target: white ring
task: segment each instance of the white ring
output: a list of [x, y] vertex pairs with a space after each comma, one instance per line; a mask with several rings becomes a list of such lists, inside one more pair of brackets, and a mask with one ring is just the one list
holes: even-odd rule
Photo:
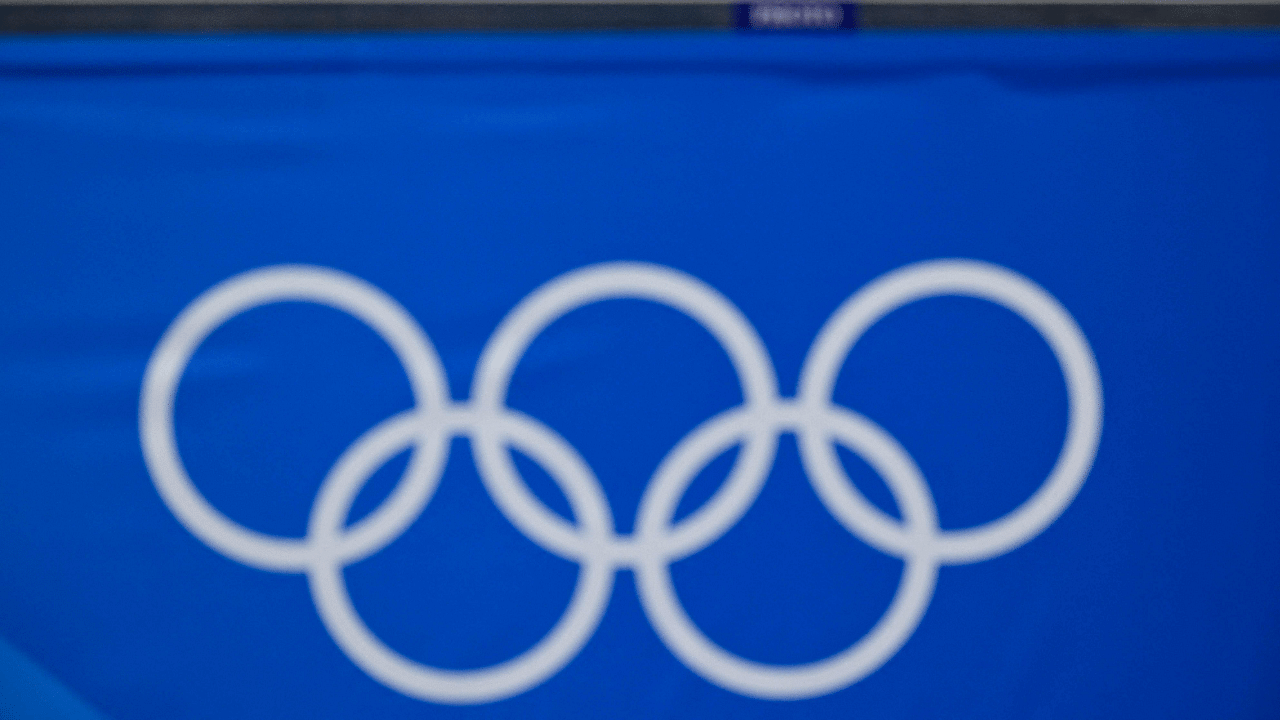
[[[481, 353], [472, 389], [471, 404], [482, 418], [503, 411], [510, 379], [518, 362], [537, 335], [558, 318], [582, 306], [609, 299], [643, 299], [668, 306], [691, 317], [709, 331], [725, 349], [741, 380], [744, 408], [768, 408], [777, 403], [777, 387], [772, 365], [759, 337], [741, 312], [719, 293], [695, 278], [668, 268], [640, 263], [617, 262], [595, 265], [561, 275], [532, 292], [506, 316]], [[484, 483], [504, 514], [525, 533], [550, 551], [563, 555], [571, 539], [569, 525], [528, 491], [512, 464], [504, 443], [481, 423], [474, 439]], [[726, 481], [701, 510], [685, 520], [688, 524], [713, 526], [753, 500], [766, 476], [776, 439], [764, 432], [754, 433]], [[574, 557], [600, 551], [588, 544], [577, 548]], [[631, 551], [620, 546], [613, 553], [623, 558]]]
[[[346, 554], [321, 550], [341, 547], [348, 538], [343, 527], [352, 502], [376, 469], [414, 442], [413, 430], [398, 415], [356, 441], [333, 468], [315, 503], [308, 530], [308, 541], [317, 549], [307, 573], [318, 613], [332, 637], [348, 656], [371, 677], [411, 697], [442, 703], [467, 704], [491, 702], [523, 692], [551, 677], [576, 656], [594, 632], [610, 599], [614, 575], [611, 559], [605, 554], [575, 558], [582, 566], [572, 599], [560, 620], [536, 645], [515, 658], [490, 667], [472, 670], [447, 670], [416, 663], [389, 648], [369, 630], [353, 607], [343, 579], [342, 567], [351, 561]], [[501, 435], [548, 470], [576, 510], [587, 509], [581, 515], [587, 536], [602, 545], [613, 534], [606, 504], [594, 493], [590, 475], [579, 477], [584, 467], [571, 450], [542, 426], [511, 414], [501, 420], [508, 427]], [[474, 433], [465, 416], [457, 419], [457, 431]]]
[[[969, 260], [934, 260], [910, 265], [879, 277], [844, 302], [822, 328], [805, 361], [799, 386], [799, 402], [817, 412], [829, 405], [838, 372], [855, 342], [877, 321], [901, 306], [933, 296], [958, 295], [990, 300], [1018, 314], [1043, 336], [1059, 362], [1066, 383], [1069, 403], [1068, 429], [1062, 450], [1046, 481], [1028, 500], [1005, 516], [974, 528], [940, 531], [935, 543], [938, 560], [951, 564], [972, 563], [1002, 554], [1030, 540], [1054, 521], [1074, 499], [1092, 466], [1101, 432], [1102, 412], [1101, 384], [1094, 357], [1086, 338], [1072, 317], [1054, 298], [1030, 280], [1005, 268]], [[897, 522], [865, 499], [852, 483], [840, 481], [845, 477], [832, 445], [818, 433], [802, 432], [799, 440], [803, 459], [812, 480], [830, 490], [830, 507], [843, 524], [865, 541], [881, 550], [901, 556], [909, 540]]]
[[[646, 614], [665, 644], [687, 666], [711, 682], [742, 695], [775, 700], [799, 699], [823, 695], [848, 686], [876, 670], [897, 652], [916, 629], [932, 597], [938, 566], [929, 544], [938, 527], [932, 499], [918, 468], [901, 447], [878, 426], [851, 412], [834, 409], [827, 415], [805, 417], [807, 424], [823, 424], [828, 434], [859, 454], [882, 475], [901, 509], [907, 532], [918, 540], [902, 557], [905, 563], [902, 580], [889, 608], [873, 628], [850, 647], [826, 659], [799, 665], [773, 665], [746, 660], [725, 650], [706, 637], [685, 612], [674, 589], [667, 560], [659, 556], [642, 558], [636, 567], [637, 585]], [[697, 470], [724, 450], [720, 443], [688, 443], [690, 458], [672, 463], [680, 466], [678, 496], [697, 475]], [[661, 526], [669, 523], [674, 503], [666, 503], [663, 516], [653, 518], [647, 525]], [[719, 428], [710, 424], [705, 432], [713, 433]]]
[[[280, 572], [301, 572], [307, 568], [311, 551], [305, 539], [272, 536], [243, 527], [213, 508], [190, 480], [177, 449], [173, 423], [174, 402], [178, 384], [194, 352], [210, 333], [230, 318], [255, 307], [276, 302], [303, 301], [326, 305], [353, 315], [376, 331], [390, 346], [405, 369], [417, 408], [443, 408], [448, 398], [443, 369], [431, 344], [411, 316], [385, 293], [362, 280], [334, 270], [307, 266], [277, 266], [250, 271], [233, 277], [207, 290], [181, 312], [161, 339], [145, 370], [140, 401], [140, 435], [145, 461], [155, 485], [165, 503], [187, 529], [215, 550], [247, 565]], [[443, 441], [438, 433], [424, 433], [397, 488], [378, 508], [355, 527], [353, 537], [367, 539], [404, 525], [404, 519], [415, 517], [429, 497], [444, 461]]]

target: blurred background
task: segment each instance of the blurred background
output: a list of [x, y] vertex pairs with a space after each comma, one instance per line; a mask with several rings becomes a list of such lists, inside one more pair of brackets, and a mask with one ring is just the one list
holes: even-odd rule
[[[1280, 714], [1279, 445], [1280, 5], [1269, 3], [1024, 4], [1020, 3], [8, 3], [0, 4], [0, 606], [0, 718], [870, 718], [1273, 718]], [[878, 541], [821, 493], [794, 427], [748, 442], [730, 436], [686, 469], [671, 523], [694, 520], [740, 472], [756, 472], [759, 494], [703, 545], [665, 560], [647, 581], [631, 561], [591, 563], [538, 535], [493, 485], [506, 458], [544, 519], [582, 537], [596, 491], [617, 537], [633, 537], [663, 467], [752, 397], [750, 378], [772, 378], [780, 398], [794, 398], [825, 325], [877, 278], [941, 258], [1010, 271], [1070, 317], [1096, 370], [1101, 405], [1086, 407], [1064, 379], [1064, 341], [1001, 296], [942, 288], [906, 298], [858, 336], [833, 378], [832, 404], [877, 428], [890, 450], [827, 438], [844, 483], [887, 527], [985, 528], [1041, 497], [1077, 417], [1101, 422], [1056, 510], [1002, 547], [964, 561]], [[344, 459], [386, 442], [351, 490], [342, 534], [385, 512], [418, 477], [431, 492], [379, 545], [332, 568], [314, 558], [277, 565], [218, 543], [163, 479], [179, 472], [216, 515], [259, 543], [322, 547], [316, 516]], [[547, 284], [623, 261], [682, 287], [670, 297], [620, 290], [547, 316], [522, 349], [489, 345]], [[511, 359], [503, 422], [534, 427], [486, 462], [478, 428], [515, 433], [499, 421], [387, 441], [387, 423], [472, 406], [491, 352]], [[844, 652], [874, 658], [805, 689], [780, 694], [754, 670], [785, 684]], [[683, 644], [651, 591], [660, 573], [712, 658]], [[171, 420], [177, 470], [165, 469], [144, 422], [148, 391]], [[191, 345], [168, 398], [153, 388], [182, 337]], [[705, 315], [733, 321], [756, 359], [745, 364]], [[190, 310], [211, 294], [243, 301], [215, 318]], [[236, 279], [262, 269], [273, 292], [253, 300]], [[356, 630], [335, 621], [334, 578], [345, 590]], [[278, 284], [301, 268], [322, 280], [305, 292]], [[884, 452], [919, 470], [919, 482], [896, 475]], [[563, 647], [537, 659], [566, 626]]]

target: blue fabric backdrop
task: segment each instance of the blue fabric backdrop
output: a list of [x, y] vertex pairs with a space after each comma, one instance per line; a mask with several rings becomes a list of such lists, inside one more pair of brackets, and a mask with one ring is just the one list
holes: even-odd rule
[[[0, 45], [0, 451], [0, 633], [15, 649], [0, 659], [9, 678], [41, 667], [113, 719], [454, 717], [1263, 718], [1280, 716], [1280, 512], [1276, 309], [1280, 308], [1280, 36], [1274, 33], [690, 35], [378, 36], [4, 40]], [[859, 683], [809, 700], [761, 700], [726, 690], [692, 672], [665, 647], [645, 616], [631, 571], [621, 570], [599, 627], [565, 669], [508, 700], [462, 707], [410, 698], [366, 675], [328, 636], [302, 576], [249, 568], [212, 550], [178, 523], [153, 486], [139, 443], [138, 410], [144, 367], [166, 328], [198, 294], [241, 271], [284, 262], [334, 267], [380, 287], [416, 318], [439, 351], [454, 399], [466, 399], [481, 349], [509, 310], [544, 281], [588, 264], [622, 259], [663, 264], [702, 279], [739, 307], [768, 348], [784, 396], [794, 393], [806, 351], [838, 304], [875, 277], [911, 262], [964, 257], [1005, 266], [1037, 282], [1072, 314], [1095, 352], [1106, 401], [1094, 468], [1073, 504], [1035, 540], [983, 563], [942, 567], [930, 607], [904, 647]], [[228, 517], [260, 532], [301, 537], [323, 476], [360, 433], [411, 405], [408, 381], [387, 346], [364, 325], [329, 308], [291, 302], [251, 310], [218, 328], [198, 350], [177, 393], [176, 438], [194, 483]], [[1048, 345], [1013, 313], [977, 299], [930, 298], [893, 312], [853, 348], [834, 397], [888, 430], [921, 468], [946, 529], [998, 519], [1036, 491], [1055, 460], [1067, 423], [1066, 389]], [[732, 366], [710, 335], [682, 314], [650, 303], [619, 299], [571, 312], [535, 340], [513, 376], [509, 403], [562, 434], [599, 476], [620, 533], [630, 533], [642, 494], [660, 460], [696, 425], [742, 400]], [[467, 440], [456, 439], [437, 494], [404, 536], [344, 572], [356, 609], [387, 646], [419, 663], [458, 669], [485, 667], [523, 653], [556, 624], [573, 590], [578, 566], [526, 540], [485, 495]], [[790, 664], [819, 660], [857, 641], [891, 602], [904, 563], [861, 542], [833, 519], [809, 487], [794, 438], [785, 435], [761, 498], [724, 537], [671, 569], [686, 612], [718, 645], [752, 661]], [[379, 470], [354, 503], [353, 521], [379, 504], [406, 465], [400, 456]], [[898, 513], [889, 490], [854, 453], [840, 457], [862, 491], [888, 514]], [[685, 517], [712, 494], [735, 458], [732, 449], [697, 478], [676, 514]], [[38, 707], [57, 682], [3, 683], [9, 709]], [[535, 462], [517, 460], [547, 506], [571, 518], [570, 507]]]

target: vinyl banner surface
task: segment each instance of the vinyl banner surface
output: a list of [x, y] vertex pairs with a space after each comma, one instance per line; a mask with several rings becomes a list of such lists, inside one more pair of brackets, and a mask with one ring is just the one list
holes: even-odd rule
[[110, 718], [1262, 718], [1280, 715], [1280, 560], [1277, 419], [1280, 360], [1280, 36], [1273, 33], [780, 35], [684, 34], [158, 38], [11, 40], [0, 45], [0, 451], [0, 716]]

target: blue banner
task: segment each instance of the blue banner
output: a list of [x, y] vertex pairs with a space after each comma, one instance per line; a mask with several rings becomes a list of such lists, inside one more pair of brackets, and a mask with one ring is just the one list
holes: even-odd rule
[[4, 232], [0, 314], [0, 637], [0, 714], [84, 718], [476, 717], [1267, 718], [1280, 713], [1280, 512], [1276, 312], [1280, 307], [1280, 34], [1234, 32], [1167, 34], [663, 34], [48, 39], [0, 43], [0, 211]]

